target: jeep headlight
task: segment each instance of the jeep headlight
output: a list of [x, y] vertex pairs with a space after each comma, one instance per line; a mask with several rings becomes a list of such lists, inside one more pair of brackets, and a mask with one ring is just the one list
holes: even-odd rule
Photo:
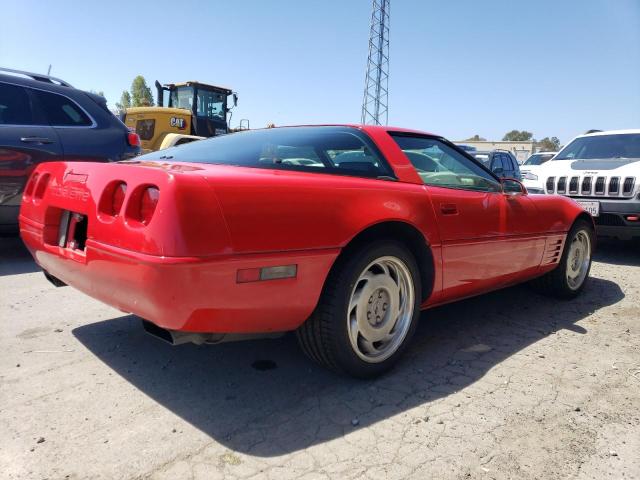
[[533, 180], [538, 180], [538, 176], [537, 175], [532, 173], [533, 172], [525, 172], [523, 173], [523, 177], [524, 179]]

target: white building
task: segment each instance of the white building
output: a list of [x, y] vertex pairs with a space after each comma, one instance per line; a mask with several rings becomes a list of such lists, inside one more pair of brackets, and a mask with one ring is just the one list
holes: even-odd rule
[[519, 163], [523, 163], [534, 151], [534, 142], [532, 141], [521, 142], [509, 141], [457, 141], [453, 143], [466, 145], [474, 147], [479, 151], [489, 151], [498, 149], [507, 150], [513, 153]]

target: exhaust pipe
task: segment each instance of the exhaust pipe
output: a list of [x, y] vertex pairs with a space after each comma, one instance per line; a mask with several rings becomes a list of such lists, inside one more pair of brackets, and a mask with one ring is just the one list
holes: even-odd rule
[[63, 287], [68, 285], [62, 281], [45, 270], [43, 270], [43, 273], [46, 279], [50, 282], [56, 287]]
[[158, 80], [157, 81], [156, 79], [155, 84], [157, 91], [157, 106], [162, 108], [163, 104], [163, 99], [164, 89]]
[[154, 324], [146, 320], [142, 320], [144, 330], [151, 335], [174, 346], [188, 343], [192, 343], [197, 345], [208, 344], [217, 344], [238, 341], [261, 339], [274, 339], [283, 336], [286, 332], [265, 333], [251, 334], [235, 334], [213, 333], [185, 332], [165, 329]]

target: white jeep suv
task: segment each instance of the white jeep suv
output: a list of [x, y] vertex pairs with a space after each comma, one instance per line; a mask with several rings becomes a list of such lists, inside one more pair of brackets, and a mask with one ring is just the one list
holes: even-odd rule
[[594, 217], [598, 235], [628, 239], [640, 236], [640, 129], [627, 130], [605, 131], [579, 135], [551, 159], [540, 167], [539, 174], [545, 193], [569, 196], [575, 200]]

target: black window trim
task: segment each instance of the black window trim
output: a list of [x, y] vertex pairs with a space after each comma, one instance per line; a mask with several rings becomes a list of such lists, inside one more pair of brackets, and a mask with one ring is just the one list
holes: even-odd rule
[[42, 127], [65, 128], [70, 128], [74, 129], [81, 128], [96, 128], [98, 125], [96, 121], [92, 115], [76, 101], [70, 97], [61, 93], [31, 86], [27, 86], [2, 80], [0, 84], [5, 84], [10, 85], [24, 89], [31, 100], [34, 113], [37, 112], [41, 115], [46, 115], [38, 99], [32, 94], [30, 90], [36, 90], [51, 94], [62, 96], [70, 101], [75, 105], [91, 120], [92, 124], [90, 125], [54, 125], [47, 122], [41, 123], [43, 124], [37, 123], [27, 125], [15, 124], [3, 124], [3, 126], [22, 127]]
[[[393, 140], [393, 136], [399, 136], [421, 138], [439, 141], [461, 154], [481, 168], [492, 177], [498, 185], [501, 185], [501, 179], [497, 176], [479, 160], [474, 157], [468, 152], [467, 152], [445, 138], [437, 135], [433, 135], [422, 133], [410, 132], [394, 130], [387, 130], [387, 133]], [[467, 191], [477, 191], [446, 186], [440, 186], [440, 188], [449, 188]], [[490, 193], [501, 193], [499, 192], [487, 192]], [[425, 184], [428, 188], [430, 186]]]

